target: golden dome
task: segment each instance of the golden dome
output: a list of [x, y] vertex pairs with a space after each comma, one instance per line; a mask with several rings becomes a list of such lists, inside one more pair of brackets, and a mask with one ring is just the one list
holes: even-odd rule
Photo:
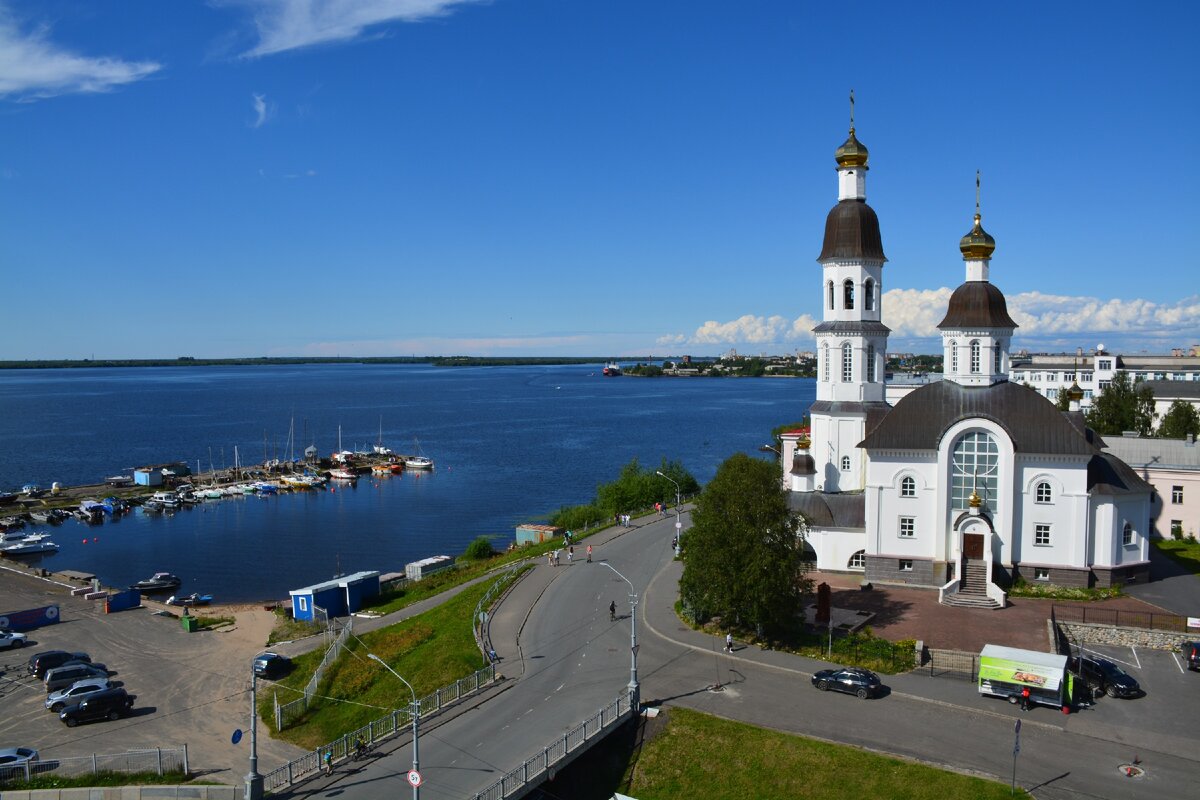
[[853, 166], [859, 167], [867, 165], [868, 155], [868, 149], [856, 139], [854, 127], [850, 127], [848, 139], [835, 151], [835, 159], [840, 167]]
[[977, 212], [974, 217], [974, 225], [972, 230], [960, 240], [960, 249], [965, 259], [983, 259], [990, 258], [996, 247], [994, 238], [982, 229], [981, 222], [981, 215]]
[[1069, 402], [1078, 403], [1084, 398], [1084, 392], [1076, 380], [1070, 386], [1066, 391]]

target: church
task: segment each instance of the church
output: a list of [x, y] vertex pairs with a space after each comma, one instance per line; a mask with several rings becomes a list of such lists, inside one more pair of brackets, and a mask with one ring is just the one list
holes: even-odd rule
[[1086, 587], [1148, 581], [1152, 487], [1120, 459], [1103, 451], [1104, 441], [1086, 426], [1079, 402], [1083, 393], [1073, 386], [1071, 410], [1063, 412], [1034, 389], [1008, 381], [1011, 339], [1018, 326], [1009, 315], [1004, 294], [988, 279], [996, 240], [983, 229], [977, 196], [973, 228], [958, 243], [965, 265], [965, 280], [953, 293], [940, 324], [945, 379], [922, 386], [889, 405], [885, 393], [888, 328], [882, 322], [884, 252], [877, 213], [866, 203], [867, 148], [857, 139], [852, 120], [848, 139], [835, 151], [839, 201], [828, 214], [820, 256], [822, 321], [813, 329], [818, 361], [817, 394], [809, 413], [810, 429], [782, 434], [780, 456], [791, 507], [803, 516], [806, 539], [820, 571], [862, 572], [864, 581], [935, 588], [942, 603], [1001, 609], [1012, 581]]

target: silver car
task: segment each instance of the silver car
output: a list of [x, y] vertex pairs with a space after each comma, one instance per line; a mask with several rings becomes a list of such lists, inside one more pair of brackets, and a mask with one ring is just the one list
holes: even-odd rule
[[46, 709], [57, 713], [67, 706], [77, 703], [95, 693], [112, 687], [108, 678], [89, 678], [77, 681], [68, 687], [51, 692], [44, 701]]
[[68, 687], [78, 681], [91, 678], [105, 678], [109, 675], [103, 664], [76, 663], [61, 666], [47, 671], [44, 681], [47, 693], [60, 689]]

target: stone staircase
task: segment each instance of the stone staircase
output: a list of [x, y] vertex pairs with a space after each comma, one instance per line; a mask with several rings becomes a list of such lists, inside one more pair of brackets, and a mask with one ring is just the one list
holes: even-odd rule
[[988, 577], [986, 561], [978, 561], [964, 560], [964, 567], [957, 594], [947, 595], [943, 598], [943, 604], [951, 606], [996, 610], [1001, 608], [1000, 604], [987, 596]]

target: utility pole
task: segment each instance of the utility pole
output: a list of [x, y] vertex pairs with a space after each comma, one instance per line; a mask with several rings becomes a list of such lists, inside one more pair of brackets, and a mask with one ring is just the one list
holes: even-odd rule
[[244, 800], [262, 800], [264, 789], [264, 777], [258, 772], [257, 739], [257, 677], [252, 668], [250, 739], [249, 773], [245, 776]]

